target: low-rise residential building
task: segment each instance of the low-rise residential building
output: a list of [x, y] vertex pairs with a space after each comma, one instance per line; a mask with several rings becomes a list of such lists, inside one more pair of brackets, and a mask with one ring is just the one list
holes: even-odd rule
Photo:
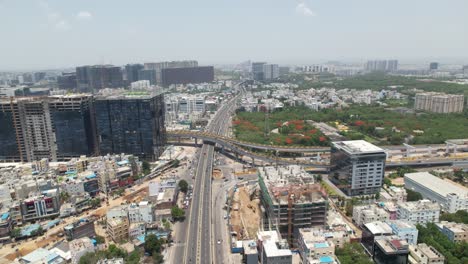
[[249, 264], [258, 264], [259, 257], [258, 253], [257, 244], [254, 240], [247, 240], [242, 242], [243, 248], [243, 259], [244, 263]]
[[329, 237], [327, 240], [327, 235], [319, 232], [315, 232], [309, 229], [300, 229], [298, 243], [302, 261], [302, 263], [307, 264], [323, 263], [326, 258], [329, 261], [325, 263], [335, 263], [335, 245]]
[[33, 196], [22, 201], [20, 205], [21, 209], [21, 213], [23, 222], [40, 220], [45, 218], [56, 217], [60, 214], [60, 203], [57, 189], [53, 189], [46, 191], [42, 192], [42, 194]]
[[439, 222], [440, 210], [440, 204], [427, 200], [419, 200], [421, 201], [407, 202], [398, 204], [398, 209], [397, 214], [398, 219], [406, 221], [415, 225], [418, 224], [424, 224], [429, 222], [431, 223], [435, 223]]
[[39, 263], [44, 264], [60, 264], [65, 263], [65, 260], [56, 253], [52, 252], [47, 249], [43, 248], [37, 248], [37, 249], [26, 255], [20, 258], [19, 261], [22, 264], [35, 264]]
[[142, 235], [145, 235], [146, 231], [146, 227], [145, 223], [141, 222], [139, 223], [130, 223], [128, 230], [128, 234], [129, 240], [132, 240]]
[[393, 234], [395, 235], [400, 239], [405, 240], [408, 244], [413, 245], [417, 244], [418, 236], [418, 230], [415, 225], [412, 224], [401, 220], [394, 220], [388, 222], [389, 225], [392, 229]]
[[93, 219], [89, 219], [83, 218], [71, 224], [64, 227], [64, 233], [68, 240], [72, 240], [81, 238], [86, 237], [92, 237], [96, 236], [95, 228]]
[[0, 214], [0, 241], [8, 240], [11, 232], [13, 228], [13, 224], [12, 219], [9, 212], [3, 212], [5, 213]]
[[260, 260], [260, 264], [292, 264], [292, 253], [288, 246], [288, 242], [286, 240], [282, 240], [280, 234], [275, 231], [260, 231], [257, 235]]
[[128, 233], [129, 223], [127, 218], [125, 217], [121, 217], [119, 218], [115, 218], [107, 219], [107, 233], [109, 236], [109, 238], [115, 242], [120, 242], [127, 239], [128, 237]]
[[133, 223], [142, 222], [150, 224], [154, 221], [154, 210], [152, 204], [147, 201], [141, 201], [138, 205], [134, 203], [130, 204], [127, 209], [128, 211], [128, 218], [130, 222], [131, 223]]
[[409, 252], [410, 254], [409, 259], [409, 263], [412, 264], [444, 264], [445, 262], [445, 257], [433, 247], [423, 243], [415, 245], [409, 245]]
[[385, 222], [377, 221], [378, 222], [373, 222], [364, 224], [362, 228], [362, 236], [361, 241], [362, 245], [366, 248], [369, 253], [372, 254], [376, 239], [382, 239], [380, 238], [388, 237], [393, 235], [393, 231], [391, 227], [386, 223]]
[[382, 188], [380, 194], [380, 200], [384, 202], [395, 202], [393, 203], [406, 202], [407, 200], [407, 194], [405, 188], [393, 186], [391, 186], [387, 188]]
[[408, 263], [409, 248], [409, 244], [405, 240], [401, 240], [397, 238], [391, 237], [387, 237], [376, 240], [374, 247], [372, 256], [375, 263], [393, 263], [404, 264]]
[[74, 264], [78, 264], [80, 260], [81, 257], [87, 253], [96, 251], [93, 243], [90, 238], [86, 237], [81, 238], [70, 241], [69, 245], [71, 256], [71, 263]]
[[353, 214], [352, 218], [355, 223], [359, 226], [362, 226], [366, 224], [371, 222], [380, 221], [384, 222], [388, 220], [389, 220], [390, 216], [388, 212], [383, 208], [376, 204], [372, 204], [370, 205], [354, 206], [353, 209]]
[[420, 193], [426, 199], [439, 203], [443, 211], [451, 213], [454, 213], [459, 210], [468, 210], [468, 188], [462, 186], [435, 176], [427, 172], [418, 172], [414, 173], [406, 173], [404, 179], [406, 188]]
[[443, 221], [437, 224], [436, 224], [441, 232], [451, 241], [454, 242], [468, 242], [468, 225], [466, 224]]

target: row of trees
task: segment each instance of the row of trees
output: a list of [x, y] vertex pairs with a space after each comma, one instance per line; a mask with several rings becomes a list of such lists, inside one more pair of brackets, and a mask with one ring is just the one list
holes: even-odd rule
[[468, 212], [464, 210], [460, 210], [455, 213], [445, 213], [441, 214], [440, 219], [442, 221], [446, 221], [460, 223], [468, 224]]
[[335, 255], [336, 255], [341, 264], [373, 264], [374, 262], [369, 258], [365, 252], [363, 247], [358, 243], [348, 243], [343, 246], [343, 248], [336, 247], [335, 251]]
[[427, 223], [426, 226], [417, 225], [418, 232], [418, 243], [425, 243], [432, 246], [442, 254], [445, 255], [446, 263], [451, 264], [461, 264], [468, 263], [468, 242], [454, 243], [449, 240], [445, 235], [440, 232], [437, 226], [433, 223]]
[[125, 263], [136, 264], [140, 263], [141, 254], [137, 249], [129, 254], [123, 249], [113, 244], [110, 244], [107, 250], [101, 250], [94, 252], [89, 252], [82, 256], [79, 261], [79, 264], [96, 264], [99, 260], [106, 259], [119, 258], [123, 258]]

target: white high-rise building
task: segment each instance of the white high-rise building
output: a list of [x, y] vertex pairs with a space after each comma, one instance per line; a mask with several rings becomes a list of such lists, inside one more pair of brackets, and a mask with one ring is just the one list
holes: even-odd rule
[[363, 140], [348, 141], [333, 142], [331, 150], [331, 171], [330, 178], [335, 185], [346, 193], [351, 196], [375, 194], [380, 191], [383, 181], [385, 166], [386, 154], [384, 150], [374, 145]]

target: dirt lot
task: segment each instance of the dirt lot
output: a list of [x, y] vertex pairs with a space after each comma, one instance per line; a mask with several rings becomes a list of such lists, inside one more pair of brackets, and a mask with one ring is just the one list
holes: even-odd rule
[[249, 239], [254, 238], [259, 228], [260, 220], [260, 216], [259, 199], [250, 200], [249, 189], [245, 187], [241, 187], [234, 195], [233, 208], [231, 211], [231, 223], [233, 231], [237, 232], [239, 239]]
[[224, 177], [224, 176], [221, 170], [217, 169], [214, 169], [213, 172], [213, 179], [223, 179]]
[[400, 186], [404, 185], [404, 178], [402, 177], [398, 177], [400, 178], [391, 179], [392, 184], [397, 185], [395, 186]]

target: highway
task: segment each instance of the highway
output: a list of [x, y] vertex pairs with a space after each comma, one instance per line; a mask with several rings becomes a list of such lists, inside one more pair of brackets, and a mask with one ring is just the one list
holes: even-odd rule
[[[212, 197], [211, 192], [212, 174], [214, 154], [215, 150], [213, 144], [203, 144], [201, 149], [195, 174], [195, 178], [192, 201], [189, 213], [187, 217], [188, 225], [186, 229], [186, 234], [185, 245], [183, 255], [183, 263], [222, 263], [214, 260], [214, 251], [217, 244], [213, 235], [212, 206]], [[224, 135], [229, 124], [228, 120], [230, 115], [234, 109], [236, 101], [240, 94], [231, 99], [219, 109], [206, 129], [207, 132], [219, 135]]]

